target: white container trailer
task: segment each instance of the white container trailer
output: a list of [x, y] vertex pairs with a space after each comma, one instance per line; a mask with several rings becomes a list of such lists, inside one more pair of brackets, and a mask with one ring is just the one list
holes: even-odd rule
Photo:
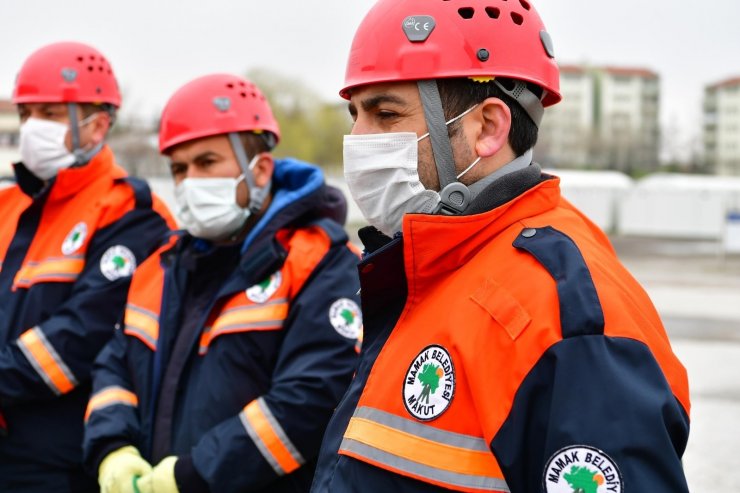
[[639, 181], [633, 189], [623, 197], [619, 207], [619, 232], [624, 235], [652, 237], [718, 240], [723, 238], [728, 211], [735, 209], [740, 205], [740, 178], [713, 176], [658, 173], [647, 177]]
[[560, 185], [563, 196], [580, 210], [606, 232], [611, 232], [616, 229], [618, 205], [622, 198], [633, 186], [633, 180], [625, 174], [614, 171], [594, 171], [551, 169], [547, 169], [543, 171], [548, 174], [558, 176], [561, 180]]

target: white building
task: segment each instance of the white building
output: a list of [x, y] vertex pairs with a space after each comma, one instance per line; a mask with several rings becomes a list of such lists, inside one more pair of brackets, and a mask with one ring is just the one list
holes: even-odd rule
[[563, 167], [574, 167], [579, 168], [588, 167], [590, 158], [590, 145], [595, 127], [594, 105], [595, 101], [595, 86], [593, 76], [587, 68], [579, 66], [560, 66], [560, 86], [563, 99], [559, 104], [547, 109], [541, 125], [539, 143], [537, 147], [537, 158], [542, 164]]
[[623, 67], [592, 67], [563, 65], [561, 69], [561, 90], [563, 102], [547, 110], [540, 132], [540, 143], [537, 148], [537, 158], [546, 165], [562, 167], [608, 169], [629, 172], [635, 169], [652, 170], [657, 169], [660, 142], [659, 121], [659, 75], [647, 69]]
[[710, 168], [720, 175], [740, 175], [740, 76], [708, 86], [705, 90], [704, 111], [704, 145], [705, 159]]
[[19, 123], [18, 114], [14, 105], [10, 101], [4, 100], [0, 100], [0, 177], [12, 175], [11, 163], [19, 160], [18, 146], [19, 130]]
[[659, 117], [659, 75], [649, 70], [637, 68], [606, 67], [599, 71], [600, 83], [600, 115], [597, 122], [601, 140], [602, 164], [608, 168], [629, 172], [634, 169], [647, 170], [655, 170], [658, 166], [660, 136]]

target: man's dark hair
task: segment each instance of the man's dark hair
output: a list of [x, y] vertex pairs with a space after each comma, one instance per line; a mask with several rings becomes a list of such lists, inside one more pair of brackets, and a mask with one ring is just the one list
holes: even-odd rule
[[[437, 82], [446, 120], [451, 119], [488, 98], [493, 97], [500, 99], [511, 109], [512, 123], [508, 138], [508, 142], [517, 156], [521, 156], [536, 144], [538, 136], [538, 128], [520, 105], [512, 98], [503, 92], [493, 81], [483, 83], [474, 81], [467, 78], [456, 78], [452, 79], [438, 79]], [[514, 82], [510, 79], [498, 78], [497, 81], [506, 87], [513, 86]], [[541, 89], [531, 84], [527, 84], [528, 88], [537, 95], [541, 95]], [[459, 121], [450, 126], [450, 135], [454, 136], [458, 128]]]
[[80, 111], [82, 114], [83, 118], [99, 112], [103, 112], [107, 113], [110, 117], [110, 128], [115, 124], [117, 111], [116, 107], [110, 104], [106, 103], [99, 104], [89, 103], [79, 103]]
[[247, 155], [250, 159], [254, 156], [261, 153], [271, 151], [273, 146], [269, 143], [275, 140], [271, 135], [267, 136], [268, 132], [260, 134], [257, 134], [253, 132], [240, 132], [239, 136]]

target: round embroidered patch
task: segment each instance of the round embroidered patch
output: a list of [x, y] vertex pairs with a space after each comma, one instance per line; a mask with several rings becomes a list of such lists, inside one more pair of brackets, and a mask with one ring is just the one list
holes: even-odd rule
[[101, 259], [100, 265], [100, 269], [102, 273], [108, 280], [113, 281], [122, 278], [131, 276], [134, 272], [136, 268], [136, 260], [134, 254], [126, 247], [122, 245], [116, 245], [106, 250]]
[[88, 229], [86, 223], [80, 222], [75, 225], [65, 238], [62, 244], [61, 250], [64, 255], [70, 255], [76, 252], [82, 245], [87, 237]]
[[623, 493], [623, 483], [621, 473], [615, 462], [604, 452], [596, 448], [584, 445], [575, 445], [561, 449], [552, 456], [546, 465], [543, 476], [543, 490], [547, 493]]
[[406, 374], [403, 385], [403, 392], [404, 404], [408, 412], [414, 417], [423, 421], [433, 420], [441, 415], [450, 406], [455, 390], [455, 377], [454, 366], [450, 354], [444, 347], [437, 345], [431, 345], [422, 350], [412, 362]]
[[247, 298], [255, 303], [263, 303], [269, 299], [278, 289], [282, 283], [282, 276], [280, 271], [277, 271], [268, 278], [261, 282], [247, 289], [245, 293], [246, 293]]
[[331, 324], [340, 335], [349, 339], [358, 339], [362, 328], [362, 316], [360, 308], [355, 301], [345, 298], [340, 298], [331, 305], [329, 312], [329, 317]]

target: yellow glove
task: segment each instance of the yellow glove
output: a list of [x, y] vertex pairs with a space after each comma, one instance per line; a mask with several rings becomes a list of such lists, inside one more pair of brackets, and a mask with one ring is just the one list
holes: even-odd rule
[[149, 473], [142, 476], [135, 482], [137, 493], [180, 493], [175, 480], [174, 469], [177, 458], [176, 456], [170, 456], [165, 458], [155, 467]]
[[101, 463], [99, 469], [98, 481], [101, 488], [101, 493], [134, 493], [134, 484], [135, 478], [143, 475], [149, 473], [152, 469], [151, 465], [141, 457], [137, 449], [132, 446], [125, 446], [108, 454]]

